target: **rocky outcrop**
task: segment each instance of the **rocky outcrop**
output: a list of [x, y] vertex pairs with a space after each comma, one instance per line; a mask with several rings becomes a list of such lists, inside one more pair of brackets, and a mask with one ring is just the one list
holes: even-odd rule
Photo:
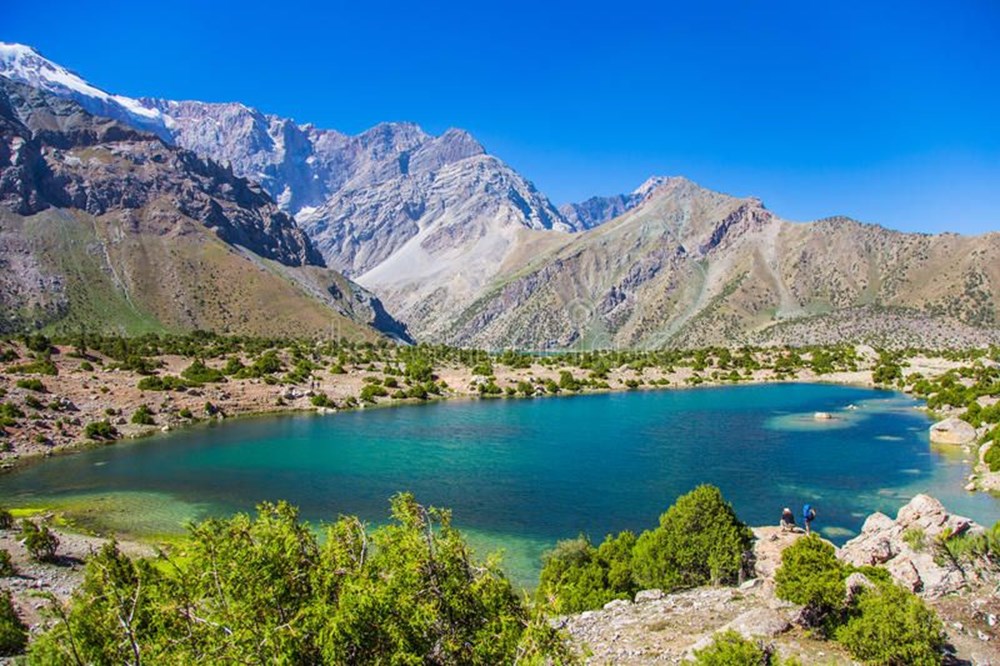
[[229, 168], [109, 119], [92, 116], [77, 103], [0, 77], [0, 267], [0, 330], [5, 333], [62, 322], [90, 330], [210, 329], [222, 332], [276, 335], [332, 335], [355, 339], [375, 339], [378, 329], [395, 338], [408, 339], [405, 328], [390, 316], [374, 295], [327, 268], [318, 250], [290, 216], [280, 210], [259, 186], [235, 175]]
[[940, 557], [937, 544], [946, 539], [983, 533], [982, 527], [966, 518], [949, 513], [938, 500], [923, 494], [916, 496], [899, 511], [895, 520], [881, 513], [874, 513], [866, 520], [859, 535], [845, 544], [838, 552], [838, 556], [844, 561], [857, 566], [877, 565], [885, 567], [897, 581], [912, 591], [929, 598], [936, 598], [961, 589], [977, 576], [976, 572]]
[[971, 444], [977, 440], [977, 434], [975, 428], [970, 424], [960, 419], [952, 417], [945, 419], [934, 424], [930, 427], [929, 432], [930, 439], [932, 443], [954, 445], [966, 445]]
[[289, 266], [324, 265], [321, 255], [289, 216], [279, 210], [260, 188], [216, 163], [201, 159], [192, 152], [171, 148], [153, 135], [142, 133], [110, 120], [93, 117], [77, 104], [0, 78], [0, 111], [5, 127], [6, 158], [0, 154], [0, 167], [15, 167], [12, 174], [5, 168], [0, 196], [13, 211], [28, 215], [51, 207], [77, 209], [97, 217], [113, 210], [138, 210], [165, 198], [185, 216], [202, 222], [223, 240]]
[[732, 628], [749, 637], [765, 639], [780, 635], [790, 628], [790, 607], [753, 590], [743, 592], [734, 588], [701, 588], [667, 595], [651, 596], [638, 592], [635, 603], [624, 601], [611, 602], [604, 609], [561, 618], [557, 623], [566, 629], [575, 643], [591, 651], [589, 663], [637, 665], [655, 663], [678, 663], [690, 656], [693, 651], [708, 644], [716, 632]]

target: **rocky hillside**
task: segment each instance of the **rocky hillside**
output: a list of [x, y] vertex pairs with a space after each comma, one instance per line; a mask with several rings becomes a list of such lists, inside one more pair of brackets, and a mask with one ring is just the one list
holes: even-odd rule
[[161, 139], [106, 118], [94, 117], [75, 102], [0, 77], [0, 262], [5, 267], [0, 276], [1, 327], [7, 332], [31, 325], [130, 331], [206, 328], [236, 332], [276, 334], [332, 333], [354, 338], [376, 337], [371, 324], [399, 334], [402, 330], [374, 297], [329, 269], [306, 235], [255, 185], [234, 175], [228, 168], [165, 144]]
[[584, 233], [574, 235], [507, 271], [490, 285], [472, 307], [449, 319], [449, 325], [435, 334], [454, 343], [484, 346], [625, 346], [727, 344], [873, 339], [898, 343], [921, 343], [925, 332], [937, 330], [952, 344], [975, 343], [1000, 339], [997, 309], [1000, 299], [1000, 234], [976, 236], [905, 234], [843, 218], [833, 218], [813, 223], [792, 223], [780, 219], [755, 198], [737, 198], [710, 191], [679, 177], [662, 180], [641, 204], [616, 219]]
[[[256, 181], [284, 213], [292, 214], [312, 245], [308, 245], [293, 225], [260, 225], [213, 226], [224, 240], [262, 251], [267, 242], [233, 233], [257, 229], [266, 236], [278, 231], [276, 251], [296, 253], [309, 266], [324, 262], [373, 292], [421, 340], [473, 346], [543, 348], [729, 344], [872, 342], [893, 345], [967, 345], [999, 341], [1000, 237], [905, 234], [839, 217], [801, 224], [783, 221], [755, 198], [737, 198], [708, 190], [682, 178], [652, 178], [631, 193], [555, 208], [531, 183], [459, 129], [432, 136], [411, 123], [382, 124], [355, 136], [300, 124], [241, 105], [126, 98], [106, 93], [26, 47], [0, 44], [0, 73], [75, 102], [94, 113], [154, 132], [166, 141], [228, 166], [228, 176]], [[82, 210], [100, 209], [102, 196], [92, 195]]]

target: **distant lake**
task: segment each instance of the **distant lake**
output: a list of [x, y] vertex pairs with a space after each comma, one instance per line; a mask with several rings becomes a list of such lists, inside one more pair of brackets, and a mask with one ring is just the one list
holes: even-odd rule
[[[141, 534], [179, 533], [187, 520], [251, 510], [259, 501], [286, 499], [300, 507], [303, 517], [316, 524], [350, 513], [376, 523], [387, 519], [389, 496], [401, 490], [411, 490], [422, 503], [453, 509], [454, 521], [481, 552], [503, 549], [508, 572], [526, 587], [536, 583], [541, 554], [561, 539], [587, 533], [597, 542], [610, 532], [650, 528], [677, 496], [704, 482], [717, 485], [750, 525], [776, 524], [782, 508], [789, 505], [798, 516], [805, 501], [818, 508], [816, 527], [838, 544], [855, 534], [872, 510], [893, 514], [909, 498], [922, 491], [940, 498], [949, 509], [990, 525], [1000, 518], [1000, 500], [962, 490], [969, 467], [961, 452], [930, 447], [927, 431], [930, 423], [911, 398], [896, 393], [822, 384], [774, 384], [622, 393], [540, 399], [454, 401], [317, 416], [305, 415], [242, 420], [50, 459], [0, 477], [0, 502], [8, 506], [63, 506], [82, 526]], [[815, 421], [816, 411], [831, 412], [833, 421]]]

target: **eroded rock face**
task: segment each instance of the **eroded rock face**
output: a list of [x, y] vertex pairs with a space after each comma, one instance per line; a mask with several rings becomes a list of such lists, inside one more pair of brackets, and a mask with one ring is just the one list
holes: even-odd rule
[[0, 79], [0, 126], [7, 149], [0, 154], [0, 168], [4, 173], [0, 187], [0, 201], [16, 213], [28, 215], [49, 208], [73, 208], [97, 217], [116, 210], [139, 210], [160, 201], [213, 230], [221, 239], [288, 266], [324, 265], [322, 256], [289, 216], [278, 209], [258, 186], [233, 174], [231, 170], [212, 161], [201, 159], [192, 152], [169, 147], [154, 135], [146, 134], [107, 119], [92, 116], [74, 102], [60, 99], [32, 88]]
[[958, 445], [967, 445], [976, 441], [977, 435], [975, 428], [970, 424], [958, 418], [949, 418], [934, 424], [930, 427], [930, 438], [932, 443]]
[[981, 527], [967, 518], [949, 513], [939, 501], [921, 493], [900, 509], [895, 520], [881, 513], [872, 514], [865, 522], [860, 535], [847, 542], [837, 554], [841, 559], [856, 566], [883, 565], [897, 581], [912, 591], [927, 597], [934, 598], [962, 589], [975, 573], [947, 563], [941, 564], [935, 559], [935, 544], [939, 539], [983, 532]]

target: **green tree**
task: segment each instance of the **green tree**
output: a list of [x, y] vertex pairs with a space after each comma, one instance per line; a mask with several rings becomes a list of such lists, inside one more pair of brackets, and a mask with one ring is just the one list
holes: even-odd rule
[[836, 630], [836, 639], [846, 647], [853, 657], [867, 664], [875, 664], [887, 666], [933, 666], [941, 663], [944, 640], [943, 626], [933, 611], [926, 606], [920, 598], [892, 583], [882, 583], [874, 589], [863, 591], [857, 599], [845, 624]]
[[736, 515], [731, 505], [723, 497], [718, 488], [708, 485], [701, 485], [680, 498], [661, 516], [659, 528], [642, 533], [635, 546], [632, 565], [636, 581], [643, 587], [672, 590], [710, 583], [714, 584], [735, 582], [745, 563], [745, 555], [750, 549], [753, 536], [751, 531]]
[[551, 603], [555, 612], [568, 613], [599, 608], [613, 599], [630, 599], [637, 590], [631, 571], [632, 552], [637, 537], [631, 532], [622, 532], [616, 537], [608, 535], [600, 547], [595, 548], [585, 536], [559, 542], [554, 549], [545, 555], [536, 597], [539, 601]]
[[139, 425], [155, 425], [155, 421], [152, 413], [148, 406], [143, 404], [136, 409], [131, 418], [131, 423]]
[[850, 570], [836, 558], [834, 547], [814, 534], [800, 538], [782, 552], [782, 563], [775, 575], [776, 594], [779, 598], [805, 606], [811, 622], [818, 625], [830, 615], [843, 607], [846, 596], [845, 580]]
[[59, 539], [44, 523], [39, 525], [26, 518], [21, 521], [21, 529], [23, 541], [26, 549], [32, 558], [39, 561], [51, 561], [55, 559], [55, 555], [59, 545]]

